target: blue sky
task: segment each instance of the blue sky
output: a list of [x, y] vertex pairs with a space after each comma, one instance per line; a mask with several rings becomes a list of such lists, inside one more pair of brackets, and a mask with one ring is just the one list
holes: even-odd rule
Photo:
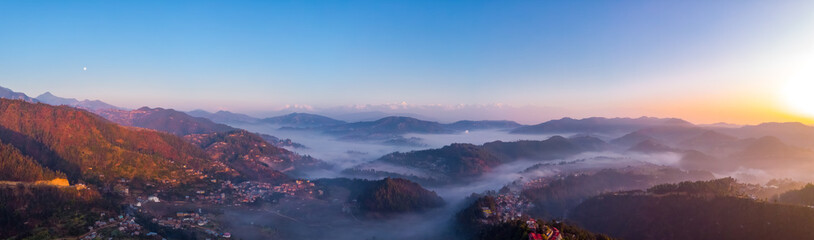
[[[0, 85], [35, 96], [48, 90], [59, 96], [96, 99], [127, 107], [149, 106], [254, 112], [295, 104], [323, 107], [360, 104], [384, 104], [405, 102], [418, 105], [493, 104], [573, 108], [585, 115], [682, 115], [697, 115], [716, 110], [695, 108], [700, 98], [717, 107], [730, 109], [727, 104], [757, 98], [774, 100], [772, 88], [814, 61], [814, 1], [332, 1], [0, 1]], [[760, 113], [733, 112], [720, 118], [753, 116]]]

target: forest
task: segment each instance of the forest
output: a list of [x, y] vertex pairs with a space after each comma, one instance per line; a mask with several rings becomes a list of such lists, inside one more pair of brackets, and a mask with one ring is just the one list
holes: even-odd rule
[[644, 239], [814, 239], [814, 231], [811, 227], [814, 223], [814, 209], [807, 207], [773, 203], [755, 200], [741, 195], [734, 186], [735, 182], [731, 177], [711, 181], [689, 182], [656, 186], [646, 191], [639, 191], [612, 193], [602, 195], [588, 199], [574, 209], [570, 219], [592, 231], [605, 233], [619, 238], [636, 240]]

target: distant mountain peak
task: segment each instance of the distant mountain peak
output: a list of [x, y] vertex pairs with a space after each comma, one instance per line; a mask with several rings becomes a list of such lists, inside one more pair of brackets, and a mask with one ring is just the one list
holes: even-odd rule
[[307, 113], [301, 113], [296, 112], [280, 116], [267, 118], [260, 120], [260, 122], [271, 124], [280, 125], [286, 127], [306, 128], [317, 127], [332, 126], [341, 124], [345, 124], [346, 122], [320, 115]]
[[184, 136], [190, 134], [199, 134], [230, 131], [236, 129], [223, 124], [219, 124], [205, 118], [191, 116], [183, 112], [177, 111], [173, 109], [155, 108], [150, 108], [145, 106], [133, 111], [110, 110], [98, 111], [97, 114], [111, 121], [124, 125], [146, 128], [171, 133], [180, 136]]
[[0, 98], [10, 99], [17, 100], [22, 100], [28, 102], [34, 103], [39, 101], [35, 99], [30, 97], [23, 93], [19, 92], [15, 92], [10, 89], [3, 87], [0, 86]]
[[774, 136], [765, 136], [757, 139], [752, 145], [755, 146], [761, 145], [764, 146], [785, 146], [785, 142], [784, 144], [783, 141], [778, 138]]
[[691, 123], [677, 118], [658, 118], [650, 117], [628, 118], [614, 118], [594, 117], [579, 119], [575, 119], [566, 117], [561, 119], [548, 121], [540, 124], [516, 128], [512, 133], [528, 134], [573, 133], [621, 133], [634, 131], [645, 128], [659, 126], [686, 126], [684, 127], [695, 126]]
[[74, 98], [65, 98], [59, 97], [55, 95], [49, 91], [46, 92], [36, 97], [36, 99], [43, 103], [51, 105], [64, 105], [88, 110], [95, 111], [106, 109], [122, 109], [99, 100], [88, 100], [88, 99], [80, 101]]
[[800, 122], [765, 122], [767, 123], [762, 123], [756, 126], [759, 127], [801, 127], [799, 128], [809, 127], [811, 126], [809, 126]]
[[212, 121], [217, 123], [228, 124], [232, 124], [239, 123], [237, 124], [248, 123], [256, 123], [259, 119], [243, 114], [235, 113], [225, 110], [220, 110], [214, 113], [211, 113], [204, 110], [199, 109], [191, 111], [185, 113], [195, 117], [199, 117], [206, 118]]
[[736, 139], [735, 137], [724, 134], [716, 131], [710, 130], [708, 130], [701, 134], [699, 137], [706, 138], [710, 138], [715, 139], [732, 141]]
[[639, 143], [628, 149], [630, 151], [646, 153], [650, 153], [667, 152], [675, 151], [676, 150], [653, 139], [648, 139]]
[[420, 122], [429, 122], [431, 121], [426, 121], [410, 117], [402, 116], [388, 116], [375, 121], [376, 122], [403, 122], [407, 121]]

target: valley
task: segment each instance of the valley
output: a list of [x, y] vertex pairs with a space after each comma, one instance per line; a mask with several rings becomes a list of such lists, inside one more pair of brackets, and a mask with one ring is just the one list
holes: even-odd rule
[[[601, 216], [596, 207], [619, 203], [621, 209], [643, 204], [647, 209], [651, 201], [684, 201], [741, 202], [745, 208], [784, 208], [810, 204], [804, 183], [814, 180], [803, 173], [814, 167], [806, 137], [783, 130], [783, 126], [802, 132], [814, 127], [796, 125], [766, 125], [721, 128], [695, 125], [678, 119], [620, 118], [561, 119], [529, 126], [507, 121], [463, 121], [446, 124], [407, 117], [389, 117], [374, 121], [348, 122], [314, 114], [290, 114], [265, 120], [232, 113], [189, 113], [163, 108], [88, 108], [48, 93], [46, 101], [68, 103], [57, 107], [14, 95], [18, 100], [0, 99], [0, 170], [7, 213], [33, 193], [70, 206], [76, 212], [48, 212], [44, 202], [27, 205], [36, 215], [6, 214], [2, 238], [51, 237], [90, 239], [228, 239], [474, 239], [492, 239], [499, 235], [515, 239], [652, 239], [654, 232], [636, 231], [633, 225], [612, 225], [620, 220]], [[726, 180], [736, 194], [725, 191], [703, 194], [663, 193], [674, 187], [714, 184]], [[701, 233], [674, 232], [657, 238], [716, 236], [707, 231], [735, 231], [724, 225]], [[788, 236], [806, 236], [805, 232], [790, 231]], [[628, 209], [633, 220], [643, 213]], [[791, 212], [779, 209], [776, 217], [784, 217]], [[12, 224], [14, 219], [42, 219]], [[680, 219], [664, 218], [664, 225]], [[68, 216], [74, 216], [70, 224], [62, 223]], [[711, 216], [696, 215], [712, 221]]]

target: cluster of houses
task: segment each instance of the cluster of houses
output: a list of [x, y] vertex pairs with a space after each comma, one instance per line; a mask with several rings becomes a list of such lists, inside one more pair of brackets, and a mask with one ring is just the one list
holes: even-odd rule
[[221, 205], [226, 203], [226, 193], [222, 193], [210, 192], [208, 195], [206, 191], [200, 190], [198, 192], [197, 190], [195, 197], [195, 201], [201, 201], [210, 204]]
[[526, 181], [523, 186], [524, 189], [533, 188], [539, 188], [544, 187], [552, 180], [548, 178], [540, 177], [542, 178], [537, 178]]
[[155, 202], [157, 203], [162, 201], [156, 196], [149, 196], [145, 198], [140, 197], [136, 197], [135, 199], [135, 203], [131, 203], [130, 206], [134, 208], [139, 208], [143, 206], [145, 204], [151, 202]]
[[553, 182], [562, 180], [570, 176], [578, 176], [582, 174], [589, 174], [585, 172], [580, 173], [562, 173], [552, 176], [543, 177], [531, 179], [524, 182], [522, 188], [525, 189], [534, 189], [546, 187]]
[[315, 189], [315, 184], [309, 180], [297, 180], [293, 182], [285, 183], [280, 185], [274, 186], [272, 190], [274, 192], [286, 194], [291, 196], [306, 197], [306, 198], [316, 196], [313, 194], [322, 195], [322, 190]]
[[[217, 179], [199, 170], [190, 167], [186, 165], [182, 165], [182, 169], [184, 169], [185, 175], [203, 180], [209, 180], [213, 182], [217, 182]], [[230, 168], [223, 163], [218, 161], [210, 161], [204, 169], [218, 169], [219, 174], [220, 173], [234, 174], [237, 172], [235, 170]], [[176, 185], [180, 183], [178, 180], [179, 179], [171, 178], [161, 180], [161, 184], [172, 186]], [[174, 163], [175, 162], [169, 159], [170, 163]]]
[[[105, 238], [106, 233], [109, 233], [116, 230], [121, 234], [132, 236], [142, 236], [144, 229], [141, 225], [135, 222], [135, 218], [129, 215], [121, 215], [103, 220], [96, 221], [93, 226], [88, 227], [90, 231], [80, 239], [94, 239]], [[157, 234], [151, 232], [143, 235], [145, 236], [153, 236]]]
[[202, 227], [207, 225], [210, 221], [207, 217], [195, 212], [177, 212], [175, 217], [168, 217], [164, 219], [159, 219], [153, 218], [152, 221], [157, 223], [158, 225], [175, 229], [188, 228], [197, 226]]
[[152, 221], [160, 226], [175, 229], [184, 229], [191, 230], [198, 229], [211, 236], [218, 238], [231, 238], [231, 233], [227, 232], [223, 232], [223, 233], [213, 230], [214, 226], [206, 216], [201, 214], [199, 208], [198, 212], [176, 212], [175, 216], [161, 219], [152, 218]]
[[312, 198], [323, 194], [322, 190], [317, 189], [314, 183], [308, 180], [295, 180], [297, 181], [283, 183], [278, 185], [273, 185], [268, 183], [248, 181], [236, 185], [234, 197], [237, 204], [244, 203], [250, 203], [260, 199], [265, 198], [275, 193], [279, 193], [288, 196], [306, 198]]
[[496, 204], [496, 209], [492, 209], [485, 207], [481, 209], [485, 218], [485, 223], [492, 223], [488, 221], [495, 221], [506, 222], [521, 219], [526, 211], [534, 206], [531, 202], [526, 199], [516, 192], [512, 192], [504, 194], [499, 194], [494, 197]]
[[531, 231], [529, 234], [529, 240], [563, 240], [562, 236], [557, 228], [545, 225], [539, 225], [535, 219], [531, 218], [526, 221], [527, 226]]
[[[298, 180], [275, 185], [269, 183], [263, 182], [248, 181], [235, 184], [230, 181], [220, 181], [220, 189], [208, 190], [196, 190], [193, 195], [185, 197], [187, 201], [217, 205], [232, 204], [236, 206], [254, 202], [259, 199], [269, 198], [273, 194], [278, 193], [286, 196], [304, 198], [311, 198], [322, 195], [323, 191], [316, 188], [315, 184], [308, 180]], [[213, 182], [218, 182], [214, 179]]]
[[523, 197], [517, 192], [510, 192], [493, 195], [495, 202], [495, 208], [483, 207], [481, 209], [483, 216], [481, 220], [481, 224], [494, 224], [519, 220], [521, 221], [525, 220], [525, 224], [531, 231], [529, 234], [529, 240], [562, 240], [562, 236], [557, 228], [537, 223], [535, 219], [529, 217], [524, 213], [535, 205]]

